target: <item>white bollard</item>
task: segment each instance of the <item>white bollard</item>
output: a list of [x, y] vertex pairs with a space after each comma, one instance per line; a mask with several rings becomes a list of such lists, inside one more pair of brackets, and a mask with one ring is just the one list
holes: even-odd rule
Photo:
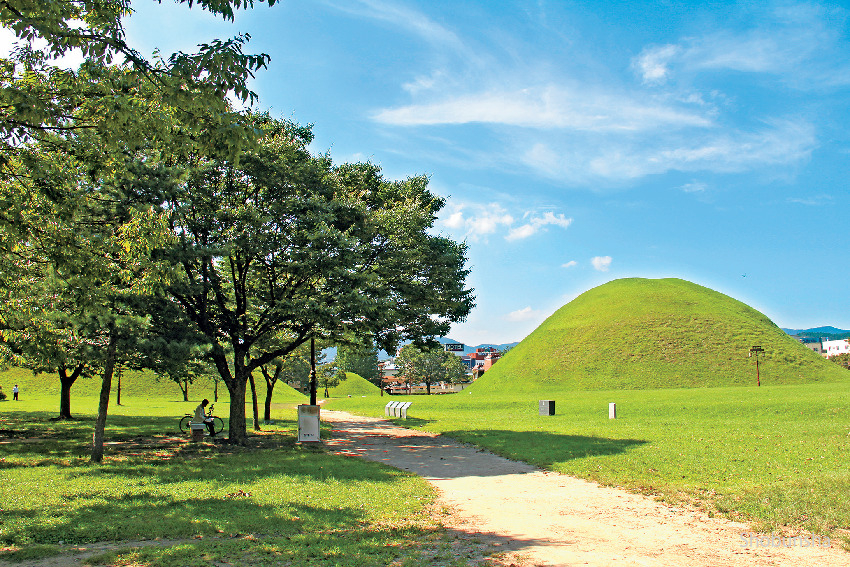
[[616, 403], [609, 403], [609, 419], [616, 419]]

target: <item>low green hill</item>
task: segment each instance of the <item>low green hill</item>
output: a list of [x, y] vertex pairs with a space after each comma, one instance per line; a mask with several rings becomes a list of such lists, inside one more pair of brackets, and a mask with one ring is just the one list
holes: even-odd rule
[[757, 310], [720, 293], [680, 279], [651, 280], [635, 278], [616, 280], [590, 290], [558, 310], [496, 364], [474, 385], [477, 392], [626, 388], [630, 389], [751, 385], [756, 385], [755, 361], [747, 356], [752, 346], [759, 345], [766, 349], [760, 363], [761, 384], [787, 384], [826, 381], [850, 380], [849, 372], [825, 360], [789, 336]]
[[[337, 386], [329, 389], [330, 397], [338, 397], [372, 395], [380, 395], [380, 389], [376, 386], [356, 373], [350, 372], [346, 372], [347, 378]], [[320, 394], [325, 392], [320, 390]]]

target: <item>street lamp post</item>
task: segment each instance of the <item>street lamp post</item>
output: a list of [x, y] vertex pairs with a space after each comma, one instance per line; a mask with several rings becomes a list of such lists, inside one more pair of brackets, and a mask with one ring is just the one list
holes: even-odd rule
[[759, 363], [759, 354], [763, 354], [765, 351], [760, 345], [756, 345], [750, 348], [749, 354], [749, 358], [755, 356], [756, 361], [757, 377], [757, 386], [760, 386]]
[[310, 405], [314, 406], [317, 405], [317, 383], [316, 366], [315, 345], [315, 341], [314, 337], [311, 337], [310, 342], [310, 372], [309, 377], [310, 399]]

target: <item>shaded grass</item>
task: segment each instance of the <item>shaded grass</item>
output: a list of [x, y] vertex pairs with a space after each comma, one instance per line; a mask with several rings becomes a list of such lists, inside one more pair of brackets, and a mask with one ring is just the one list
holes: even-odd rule
[[[839, 536], [850, 535], [850, 468], [845, 464], [850, 445], [850, 387], [844, 384], [813, 384], [776, 387], [603, 391], [550, 390], [544, 397], [536, 394], [484, 395], [471, 389], [451, 396], [412, 397], [411, 419], [396, 422], [444, 434], [486, 448], [498, 454], [560, 472], [656, 496], [671, 503], [685, 502], [738, 519], [753, 522], [760, 530], [789, 529]], [[329, 401], [330, 407], [379, 417], [387, 400], [351, 399]], [[556, 416], [538, 416], [538, 398], [556, 399]], [[617, 402], [618, 420], [608, 420], [608, 402]]]
[[102, 553], [88, 561], [93, 564], [142, 565], [208, 565], [213, 561], [243, 565], [429, 565], [442, 556], [446, 565], [469, 565], [464, 559], [451, 559], [447, 534], [427, 513], [434, 494], [422, 479], [380, 464], [327, 454], [320, 448], [297, 445], [294, 440], [295, 421], [286, 419], [251, 436], [249, 448], [189, 442], [178, 437], [161, 435], [159, 431], [173, 421], [173, 417], [129, 415], [110, 417], [106, 458], [101, 465], [89, 464], [86, 453], [93, 416], [70, 422], [50, 422], [47, 412], [6, 411], [0, 410], [0, 482], [0, 545], [16, 548], [0, 554], [0, 560], [21, 561], [55, 554], [61, 545], [160, 538], [177, 541], [173, 546], [139, 546]]

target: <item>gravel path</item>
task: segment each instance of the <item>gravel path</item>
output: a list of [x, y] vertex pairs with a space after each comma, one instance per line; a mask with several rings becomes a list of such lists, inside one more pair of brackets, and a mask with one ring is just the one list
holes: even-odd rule
[[527, 566], [578, 566], [765, 567], [849, 567], [850, 557], [836, 541], [826, 548], [807, 542], [773, 539], [767, 533], [759, 546], [745, 524], [710, 517], [698, 511], [670, 507], [646, 497], [532, 467], [430, 433], [405, 429], [383, 420], [322, 409], [322, 419], [334, 424], [333, 438], [325, 444], [337, 453], [383, 462], [421, 476], [438, 489], [441, 502], [453, 511], [449, 527], [485, 538], [508, 551], [508, 563]]

